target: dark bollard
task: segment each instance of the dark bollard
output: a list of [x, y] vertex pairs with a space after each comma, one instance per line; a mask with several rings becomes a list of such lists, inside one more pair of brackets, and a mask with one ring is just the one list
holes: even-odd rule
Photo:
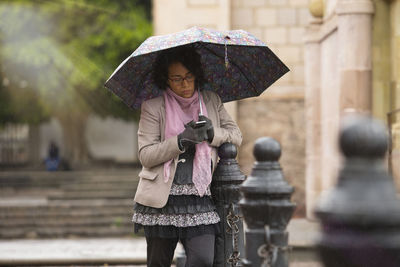
[[343, 122], [340, 134], [340, 147], [345, 157], [344, 165], [339, 174], [338, 182], [335, 188], [322, 198], [316, 210], [316, 214], [322, 222], [322, 234], [318, 246], [319, 253], [325, 266], [358, 267], [391, 267], [400, 266], [400, 201], [396, 196], [395, 187], [392, 179], [385, 170], [384, 159], [388, 145], [388, 137], [386, 127], [381, 123], [368, 117], [354, 116], [346, 118]]
[[221, 219], [221, 235], [216, 236], [214, 266], [237, 266], [240, 260], [240, 255], [243, 255], [244, 249], [243, 221], [240, 215], [240, 211], [238, 204], [240, 196], [239, 185], [245, 180], [245, 176], [240, 170], [236, 160], [237, 152], [236, 146], [230, 143], [225, 143], [219, 147], [218, 153], [220, 158], [212, 179], [211, 192], [219, 215]]
[[246, 258], [243, 262], [244, 266], [252, 266], [256, 267], [261, 266], [287, 267], [289, 263], [288, 256], [288, 234], [285, 230], [288, 223], [294, 211], [296, 205], [289, 201], [294, 190], [284, 179], [280, 165], [278, 161], [281, 155], [281, 149], [279, 144], [275, 139], [267, 137], [257, 139], [253, 152], [256, 159], [251, 175], [240, 187], [243, 197], [239, 204], [243, 214], [247, 225], [246, 236]]

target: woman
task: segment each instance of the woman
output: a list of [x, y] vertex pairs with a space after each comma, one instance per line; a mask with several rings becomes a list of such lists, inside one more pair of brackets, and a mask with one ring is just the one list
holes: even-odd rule
[[[144, 228], [147, 244], [147, 266], [170, 266], [178, 240], [183, 244], [187, 257], [186, 266], [212, 266], [214, 254], [214, 245], [215, 235], [219, 230], [218, 226], [219, 218], [211, 198], [210, 187], [212, 173], [217, 163], [217, 148], [227, 141], [239, 146], [242, 139], [239, 128], [226, 111], [217, 94], [206, 90], [199, 93], [197, 89], [201, 89], [205, 82], [199, 54], [191, 47], [168, 49], [159, 55], [154, 66], [153, 78], [158, 87], [165, 89], [164, 95], [142, 103], [138, 134], [139, 156], [143, 168], [139, 175], [140, 179], [135, 197], [135, 205], [133, 219], [137, 231], [140, 226]], [[202, 106], [203, 116], [199, 116], [200, 102]], [[202, 125], [195, 124], [197, 120], [206, 122]]]

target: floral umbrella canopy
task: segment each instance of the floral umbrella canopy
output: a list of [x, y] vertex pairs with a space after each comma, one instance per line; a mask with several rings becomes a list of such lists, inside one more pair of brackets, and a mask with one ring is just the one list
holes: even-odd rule
[[190, 45], [194, 47], [201, 56], [202, 65], [207, 82], [203, 89], [215, 91], [221, 98], [225, 102], [242, 99], [259, 95], [289, 70], [281, 60], [261, 41], [248, 32], [242, 30], [226, 31], [218, 31], [198, 27], [194, 27], [187, 30], [171, 34], [151, 37], [144, 41], [128, 58], [123, 61], [106, 82], [105, 86], [121, 98], [125, 104], [134, 109], [140, 108], [141, 102], [162, 95], [162, 91], [154, 83], [152, 77], [153, 65], [158, 54], [165, 50], [180, 46]]

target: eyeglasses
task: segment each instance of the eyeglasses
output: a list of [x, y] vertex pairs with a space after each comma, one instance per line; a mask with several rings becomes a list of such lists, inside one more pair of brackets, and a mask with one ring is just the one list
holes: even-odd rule
[[195, 76], [193, 74], [189, 74], [184, 77], [180, 77], [168, 78], [170, 81], [177, 85], [181, 85], [185, 79], [188, 82], [193, 82], [195, 80]]

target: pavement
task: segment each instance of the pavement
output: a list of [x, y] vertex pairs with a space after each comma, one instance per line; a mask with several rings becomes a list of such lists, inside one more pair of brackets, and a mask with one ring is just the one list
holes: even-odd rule
[[[146, 261], [146, 243], [143, 237], [136, 238], [99, 238], [77, 239], [40, 239], [0, 240], [0, 266], [41, 265], [41, 266], [62, 265], [68, 266], [87, 265], [143, 265]], [[292, 219], [288, 226], [289, 236], [289, 245], [293, 247], [293, 251], [312, 250], [319, 233], [319, 227], [317, 223], [304, 219]], [[302, 256], [298, 256], [299, 262], [292, 266], [321, 266], [312, 255], [307, 258], [302, 260]], [[183, 247], [179, 246], [175, 255], [181, 251]]]

